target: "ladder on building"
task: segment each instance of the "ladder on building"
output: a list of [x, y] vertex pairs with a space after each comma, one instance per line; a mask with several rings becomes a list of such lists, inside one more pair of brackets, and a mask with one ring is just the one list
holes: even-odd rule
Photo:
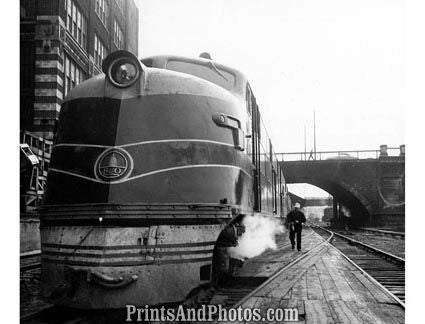
[[43, 138], [26, 131], [22, 131], [20, 135], [21, 150], [28, 159], [29, 162], [26, 167], [26, 172], [28, 172], [29, 177], [22, 177], [22, 164], [21, 167], [21, 214], [34, 214], [37, 208], [42, 204], [47, 178], [47, 172], [49, 167], [53, 143], [52, 141]]

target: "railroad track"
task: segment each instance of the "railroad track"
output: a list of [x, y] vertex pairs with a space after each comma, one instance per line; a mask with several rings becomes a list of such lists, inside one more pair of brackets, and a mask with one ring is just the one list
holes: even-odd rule
[[371, 246], [367, 244], [353, 239], [336, 232], [333, 232], [315, 225], [314, 229], [317, 233], [323, 236], [333, 233], [334, 237], [332, 244], [344, 254], [350, 261], [377, 281], [398, 299], [404, 307], [405, 297], [405, 260], [399, 257]]
[[405, 233], [403, 232], [399, 232], [386, 230], [382, 230], [370, 228], [362, 228], [358, 227], [360, 228], [354, 228], [354, 230], [358, 230], [360, 231], [367, 232], [384, 236], [388, 236], [397, 238], [401, 238], [404, 239], [405, 237]]

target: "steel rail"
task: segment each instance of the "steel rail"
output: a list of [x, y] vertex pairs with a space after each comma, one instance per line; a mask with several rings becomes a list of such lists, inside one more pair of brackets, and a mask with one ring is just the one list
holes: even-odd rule
[[[373, 253], [387, 260], [393, 261], [403, 266], [404, 267], [405, 263], [405, 259], [399, 257], [364, 243], [345, 236], [341, 234], [337, 233], [316, 225], [315, 227], [329, 233], [333, 233], [334, 236], [341, 238], [346, 241], [351, 245], [355, 245], [360, 247], [365, 250]], [[334, 248], [348, 261], [359, 270], [373, 282], [376, 284], [388, 294], [399, 304], [405, 309], [405, 303], [392, 292], [383, 284], [380, 282], [348, 256], [338, 248], [332, 245], [330, 245]]]
[[352, 229], [355, 230], [364, 231], [366, 232], [375, 233], [390, 236], [396, 237], [405, 238], [405, 234], [404, 232], [400, 232], [394, 231], [384, 230], [369, 228], [356, 227]]
[[[368, 244], [351, 238], [336, 232], [333, 232], [335, 236], [337, 236], [353, 244], [363, 247], [363, 248], [371, 251], [384, 257], [385, 258], [393, 260], [397, 262], [398, 263], [405, 265], [405, 259], [402, 258], [390, 253], [377, 248], [372, 246]], [[322, 228], [320, 229], [327, 230], [323, 228]]]

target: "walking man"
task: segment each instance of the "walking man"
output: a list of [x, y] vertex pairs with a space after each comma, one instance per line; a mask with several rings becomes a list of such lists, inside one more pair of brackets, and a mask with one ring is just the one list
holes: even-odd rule
[[297, 237], [297, 250], [300, 251], [301, 249], [301, 241], [302, 223], [306, 223], [306, 219], [304, 213], [300, 211], [300, 204], [295, 202], [294, 209], [287, 214], [287, 217], [286, 222], [289, 229], [289, 235], [293, 250], [295, 247], [295, 234]]

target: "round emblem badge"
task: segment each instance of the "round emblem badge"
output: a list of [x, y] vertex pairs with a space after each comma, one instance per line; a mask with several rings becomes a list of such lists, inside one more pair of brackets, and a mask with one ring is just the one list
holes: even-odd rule
[[113, 148], [105, 151], [99, 156], [95, 164], [95, 175], [97, 179], [105, 181], [112, 182], [128, 177], [131, 171], [133, 166], [133, 162], [130, 155], [126, 151], [122, 149]]

